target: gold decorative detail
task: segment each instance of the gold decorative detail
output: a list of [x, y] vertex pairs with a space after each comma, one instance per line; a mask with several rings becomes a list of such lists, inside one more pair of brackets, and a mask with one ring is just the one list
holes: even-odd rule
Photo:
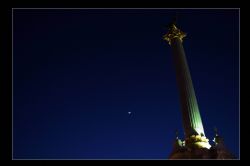
[[187, 146], [192, 147], [205, 148], [210, 149], [211, 145], [210, 146], [209, 141], [205, 136], [197, 135], [193, 135], [191, 136], [185, 140], [186, 147]]
[[164, 40], [168, 41], [168, 42], [171, 46], [171, 43], [172, 39], [177, 38], [179, 38], [182, 42], [182, 40], [186, 35], [187, 34], [183, 32], [179, 29], [173, 24], [172, 24], [169, 29], [169, 32], [163, 36]]

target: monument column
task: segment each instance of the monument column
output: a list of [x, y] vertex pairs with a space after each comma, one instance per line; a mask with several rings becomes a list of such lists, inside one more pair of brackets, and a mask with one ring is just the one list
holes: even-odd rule
[[164, 39], [169, 43], [172, 49], [175, 65], [176, 70], [177, 82], [179, 90], [181, 105], [182, 117], [185, 135], [185, 142], [186, 146], [192, 146], [194, 145], [203, 148], [210, 148], [210, 146], [204, 132], [203, 126], [194, 90], [192, 81], [184, 50], [182, 43], [183, 39], [187, 34], [183, 32], [177, 28], [175, 24], [171, 24], [168, 33], [164, 35]]

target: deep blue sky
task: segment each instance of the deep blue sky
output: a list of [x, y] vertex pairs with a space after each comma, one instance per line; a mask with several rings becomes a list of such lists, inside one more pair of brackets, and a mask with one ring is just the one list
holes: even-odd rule
[[[239, 83], [239, 17], [238, 10], [186, 10], [88, 10], [35, 10], [13, 9], [13, 91], [14, 95], [13, 116], [13, 142], [14, 158], [19, 159], [23, 158], [35, 159], [39, 158], [58, 159], [166, 159], [171, 151], [176, 129], [180, 130], [180, 135], [183, 139], [183, 134], [179, 99], [173, 62], [170, 46], [161, 38], [168, 30], [163, 27], [170, 22], [177, 11], [179, 15], [178, 22], [180, 29], [187, 33], [184, 45], [205, 130], [206, 136], [210, 139], [211, 143], [214, 136], [213, 127], [217, 127], [227, 146], [239, 158]], [[127, 112], [132, 112], [130, 116]]]

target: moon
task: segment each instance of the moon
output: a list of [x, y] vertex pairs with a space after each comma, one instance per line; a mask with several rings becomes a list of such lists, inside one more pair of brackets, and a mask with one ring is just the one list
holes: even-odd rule
[[129, 116], [131, 113], [132, 112], [128, 112]]

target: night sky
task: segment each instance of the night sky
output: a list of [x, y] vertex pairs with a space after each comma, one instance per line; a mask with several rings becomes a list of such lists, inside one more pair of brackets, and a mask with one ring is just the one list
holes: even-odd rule
[[206, 136], [210, 139], [211, 145], [214, 135], [213, 127], [217, 127], [219, 133], [224, 139], [225, 143], [229, 150], [239, 157], [239, 32], [239, 15], [238, 10], [228, 9], [185, 10], [155, 9], [111, 9], [54, 10], [36, 9], [13, 9], [13, 159], [167, 159], [172, 149], [172, 145], [175, 138], [175, 130], [179, 130], [180, 135], [183, 139], [183, 133], [178, 92], [171, 48], [161, 37], [168, 31], [166, 27], [178, 11], [178, 27], [188, 35], [183, 42], [202, 118]]

